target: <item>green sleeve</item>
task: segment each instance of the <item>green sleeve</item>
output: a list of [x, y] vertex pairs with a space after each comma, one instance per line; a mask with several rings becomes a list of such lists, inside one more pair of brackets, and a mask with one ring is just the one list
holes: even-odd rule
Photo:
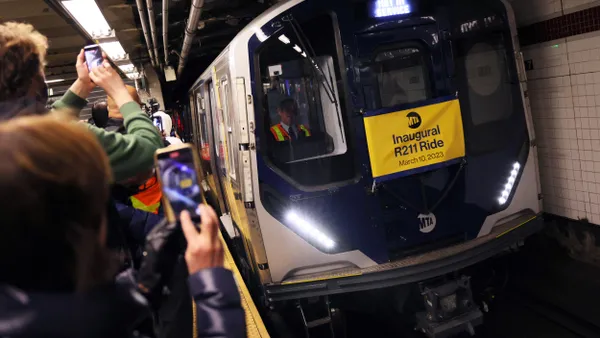
[[116, 182], [132, 177], [141, 172], [151, 169], [153, 165], [154, 154], [156, 150], [164, 146], [162, 138], [149, 117], [144, 114], [138, 104], [132, 101], [121, 106], [120, 110], [124, 118], [124, 123], [127, 133], [126, 135], [116, 132], [110, 132], [94, 126], [89, 126], [90, 130], [95, 134], [100, 142], [109, 158], [110, 164], [113, 171], [113, 177]]
[[54, 111], [68, 111], [76, 117], [79, 117], [80, 111], [87, 106], [88, 101], [80, 97], [74, 93], [69, 89], [63, 96], [63, 97], [54, 103], [52, 107]]

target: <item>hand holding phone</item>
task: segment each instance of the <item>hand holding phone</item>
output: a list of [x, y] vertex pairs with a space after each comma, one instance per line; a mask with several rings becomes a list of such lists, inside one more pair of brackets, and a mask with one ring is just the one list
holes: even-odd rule
[[99, 45], [89, 45], [85, 47], [84, 46], [84, 50], [85, 60], [89, 71], [90, 71], [94, 68], [98, 67], [102, 65], [104, 59]]
[[202, 204], [202, 192], [199, 183], [198, 169], [199, 167], [199, 161], [190, 144], [179, 144], [158, 150], [155, 156], [157, 173], [161, 185], [163, 196], [163, 203], [166, 215], [170, 222], [174, 222], [178, 219], [182, 211], [188, 211], [192, 220], [198, 224], [200, 221], [200, 216], [198, 205]]
[[204, 205], [199, 205], [198, 208], [203, 216], [201, 227], [202, 231], [199, 232], [190, 217], [190, 215], [187, 211], [183, 211], [180, 216], [181, 224], [187, 243], [187, 248], [185, 254], [185, 258], [188, 268], [189, 274], [193, 274], [201, 270], [209, 268], [222, 267], [224, 263], [224, 254], [223, 245], [219, 236], [219, 223], [218, 218], [215, 212], [210, 206]]

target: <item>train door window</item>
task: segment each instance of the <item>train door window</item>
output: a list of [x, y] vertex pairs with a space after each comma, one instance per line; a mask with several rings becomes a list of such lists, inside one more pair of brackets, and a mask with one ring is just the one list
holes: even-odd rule
[[[329, 167], [339, 159], [331, 160], [347, 153], [348, 148], [342, 112], [343, 104], [339, 91], [343, 90], [337, 55], [337, 49], [339, 42], [336, 36], [333, 17], [325, 14], [299, 24], [294, 18], [285, 19], [283, 28], [265, 42], [258, 50], [259, 76], [262, 82], [258, 87], [263, 93], [263, 120], [268, 156], [272, 163], [298, 183], [312, 185], [347, 179], [353, 175], [354, 168], [351, 164], [344, 168]], [[310, 172], [304, 173], [302, 168], [312, 165]]]
[[224, 159], [224, 139], [225, 141], [224, 132], [224, 126], [222, 112], [218, 108], [216, 102], [217, 98], [213, 82], [211, 82], [209, 86], [210, 96], [210, 103], [215, 144], [216, 163], [221, 175], [225, 175], [226, 171]]
[[428, 73], [425, 65], [423, 52], [418, 47], [406, 47], [387, 50], [381, 52], [376, 55], [371, 66], [373, 71], [376, 75], [379, 92], [379, 98], [381, 103], [378, 108], [388, 107], [425, 100], [431, 97], [430, 87], [428, 83]]
[[198, 130], [198, 134], [197, 139], [199, 140], [200, 156], [202, 168], [206, 175], [212, 174], [212, 170], [210, 160], [210, 150], [207, 118], [206, 111], [205, 102], [200, 91], [196, 95], [196, 104], [198, 113], [197, 116]]
[[508, 60], [509, 54], [504, 46], [503, 35], [495, 34], [476, 39], [470, 38], [457, 41], [457, 48], [458, 56], [457, 60], [459, 95], [463, 112], [466, 116], [465, 131], [469, 134], [468, 143], [472, 152], [485, 152], [493, 150], [502, 145], [507, 137], [512, 134], [511, 119], [516, 102], [513, 98], [513, 93], [519, 82], [512, 78], [517, 75], [511, 75]]
[[225, 132], [227, 136], [227, 140], [226, 146], [228, 150], [227, 156], [228, 158], [229, 173], [230, 177], [234, 180], [236, 179], [236, 150], [234, 146], [234, 131], [235, 125], [233, 115], [232, 117], [233, 111], [230, 109], [229, 94], [230, 89], [228, 81], [225, 77], [221, 82], [220, 88], [222, 108], [224, 119], [224, 124]]

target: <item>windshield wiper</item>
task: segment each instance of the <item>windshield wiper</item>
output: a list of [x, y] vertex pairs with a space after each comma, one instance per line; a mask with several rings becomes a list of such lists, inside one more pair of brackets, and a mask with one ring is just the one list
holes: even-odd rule
[[[290, 15], [283, 18], [283, 21], [289, 22], [300, 44], [302, 49], [306, 54], [306, 58], [307, 58], [316, 77], [320, 79], [321, 83], [325, 86], [325, 91], [331, 102], [333, 104], [337, 105], [335, 93], [331, 79], [329, 79], [323, 71], [318, 65], [314, 58], [315, 54], [310, 41], [306, 37], [302, 29], [293, 17], [294, 16]], [[329, 73], [330, 71], [328, 66]]]

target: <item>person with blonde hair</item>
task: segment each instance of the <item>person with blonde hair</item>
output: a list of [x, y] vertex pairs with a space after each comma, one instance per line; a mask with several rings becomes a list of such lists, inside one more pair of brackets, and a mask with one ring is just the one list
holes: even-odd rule
[[[0, 212], [3, 216], [0, 233], [0, 336], [29, 337], [134, 337], [133, 327], [150, 314], [147, 301], [131, 282], [114, 283], [114, 265], [106, 248], [107, 232], [105, 205], [109, 197], [109, 185], [112, 179], [108, 157], [95, 136], [83, 124], [61, 121], [50, 115], [21, 117], [0, 123]], [[195, 303], [196, 312], [194, 321], [198, 337], [245, 337], [245, 322], [239, 294], [231, 272], [223, 268], [223, 247], [218, 235], [219, 225], [215, 212], [209, 206], [199, 205], [202, 216], [202, 232], [198, 232], [188, 213], [180, 214], [181, 227], [188, 245], [184, 257], [189, 275], [190, 297]], [[153, 251], [159, 251], [164, 237], [156, 236], [159, 240], [149, 244]]]

